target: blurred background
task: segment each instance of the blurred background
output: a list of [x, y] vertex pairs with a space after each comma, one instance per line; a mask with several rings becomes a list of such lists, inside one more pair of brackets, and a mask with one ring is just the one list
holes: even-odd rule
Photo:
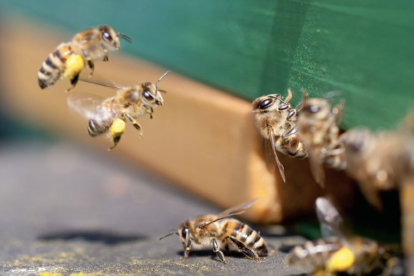
[[[19, 275], [37, 275], [41, 270], [28, 271], [29, 267], [46, 267], [45, 272], [64, 267], [72, 273], [82, 271], [63, 265], [69, 260], [74, 264], [88, 264], [87, 271], [104, 271], [107, 266], [93, 267], [87, 259], [95, 257], [100, 262], [128, 263], [155, 258], [178, 259], [181, 246], [176, 239], [166, 245], [167, 250], [160, 253], [161, 245], [149, 257], [153, 243], [138, 245], [145, 238], [164, 234], [176, 227], [186, 218], [219, 210], [206, 202], [214, 203], [222, 209], [256, 197], [262, 198], [245, 218], [262, 223], [289, 221], [312, 214], [314, 198], [323, 193], [312, 179], [306, 160], [294, 160], [281, 156], [290, 185], [284, 185], [264, 157], [262, 140], [254, 127], [250, 102], [259, 96], [272, 93], [285, 95], [288, 87], [294, 91], [293, 106], [301, 100], [303, 90], [308, 91], [313, 98], [338, 89], [346, 102], [342, 129], [365, 125], [373, 129], [394, 129], [414, 103], [410, 89], [413, 85], [413, 42], [414, 15], [409, 3], [382, 1], [294, 1], [290, 0], [234, 1], [182, 1], [151, 0], [113, 2], [91, 1], [0, 1], [0, 163], [0, 234], [2, 242], [3, 273]], [[135, 39], [131, 45], [122, 40], [120, 52], [109, 52], [109, 62], [96, 62], [94, 78], [124, 85], [146, 81], [154, 82], [168, 69], [173, 71], [159, 85], [166, 90], [165, 105], [155, 110], [153, 120], [146, 117], [139, 119], [144, 131], [143, 140], [129, 124], [124, 136], [115, 150], [107, 153], [110, 141], [104, 137], [90, 138], [87, 132], [87, 121], [68, 109], [64, 90], [70, 86], [66, 79], [43, 91], [38, 87], [36, 77], [41, 64], [59, 43], [69, 41], [75, 33], [104, 23]], [[341, 200], [346, 208], [372, 211], [362, 200], [352, 181], [338, 172], [327, 172], [333, 184], [327, 189]], [[94, 245], [75, 244], [78, 239], [93, 243], [95, 238], [104, 244], [121, 245], [116, 253], [99, 248], [101, 255], [94, 257]], [[392, 220], [387, 224], [399, 228], [397, 194], [386, 196], [391, 199], [386, 211]], [[75, 89], [108, 97], [114, 94], [113, 90], [80, 82]], [[383, 220], [384, 214], [369, 213], [379, 221]], [[76, 242], [58, 244], [60, 240]], [[85, 68], [83, 77], [90, 72]], [[132, 252], [126, 261], [127, 251]], [[118, 258], [107, 257], [118, 254]]]

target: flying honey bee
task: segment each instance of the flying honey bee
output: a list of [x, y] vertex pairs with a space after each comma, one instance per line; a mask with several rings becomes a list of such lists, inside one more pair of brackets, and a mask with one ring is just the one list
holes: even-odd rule
[[283, 166], [277, 157], [276, 150], [284, 154], [298, 158], [304, 158], [308, 156], [307, 148], [298, 137], [296, 124], [299, 110], [302, 108], [300, 103], [296, 108], [292, 108], [289, 103], [293, 96], [292, 91], [288, 88], [288, 96], [285, 101], [280, 94], [273, 94], [260, 97], [254, 100], [252, 104], [255, 115], [255, 122], [258, 129], [262, 136], [267, 140], [271, 142], [273, 153], [283, 181], [286, 182]]
[[94, 66], [94, 62], [99, 60], [108, 61], [108, 50], [119, 50], [120, 46], [119, 36], [131, 42], [132, 38], [121, 33], [116, 33], [110, 26], [103, 25], [96, 28], [90, 28], [76, 34], [70, 42], [60, 44], [48, 57], [43, 63], [38, 73], [38, 84], [42, 90], [53, 85], [59, 80], [64, 77], [68, 78], [71, 82], [71, 86], [66, 92], [74, 88], [78, 82], [80, 73], [86, 64], [91, 70], [89, 77], [93, 76]]
[[346, 273], [352, 275], [365, 275], [375, 271], [386, 272], [391, 271], [393, 265], [397, 265], [396, 258], [391, 255], [391, 250], [373, 240], [356, 236], [351, 236], [349, 230], [344, 226], [346, 225], [333, 204], [327, 198], [321, 197], [316, 200], [316, 209], [322, 230], [329, 230], [321, 233], [328, 233], [325, 238], [307, 242], [303, 245], [297, 246], [292, 249], [285, 258], [285, 263], [290, 266], [303, 267], [312, 267], [314, 276], [319, 272], [328, 275], [335, 275], [341, 273]]
[[297, 122], [298, 134], [300, 140], [305, 144], [309, 151], [309, 159], [312, 172], [317, 183], [324, 187], [325, 177], [324, 175], [323, 164], [329, 167], [342, 170], [346, 168], [346, 163], [344, 153], [344, 148], [339, 138], [340, 133], [339, 124], [342, 117], [342, 113], [345, 101], [343, 101], [338, 105], [331, 109], [331, 105], [327, 96], [323, 98], [308, 98], [308, 94], [304, 94], [303, 106], [299, 114]]
[[121, 86], [114, 84], [109, 84], [87, 80], [83, 81], [118, 89], [116, 96], [105, 99], [92, 94], [82, 93], [73, 93], [68, 96], [68, 103], [69, 107], [85, 117], [89, 119], [88, 128], [89, 135], [93, 137], [109, 132], [114, 145], [107, 150], [112, 150], [118, 144], [125, 130], [126, 120], [132, 123], [135, 128], [139, 131], [142, 138], [143, 133], [142, 128], [136, 120], [139, 117], [148, 114], [152, 119], [152, 114], [156, 107], [163, 104], [163, 98], [160, 92], [166, 92], [158, 89], [158, 84], [170, 71], [166, 71], [155, 84], [148, 82], [130, 86]]
[[206, 215], [200, 216], [194, 219], [183, 222], [177, 232], [173, 232], [161, 238], [161, 239], [174, 234], [179, 235], [184, 248], [184, 255], [183, 259], [188, 259], [191, 249], [212, 248], [221, 262], [228, 263], [225, 259], [224, 254], [221, 250], [225, 249], [227, 251], [233, 248], [244, 254], [247, 258], [257, 260], [262, 260], [263, 258], [272, 254], [268, 249], [266, 243], [260, 234], [247, 225], [237, 220], [230, 217], [242, 214], [255, 203], [259, 199], [255, 199], [226, 210], [218, 215]]

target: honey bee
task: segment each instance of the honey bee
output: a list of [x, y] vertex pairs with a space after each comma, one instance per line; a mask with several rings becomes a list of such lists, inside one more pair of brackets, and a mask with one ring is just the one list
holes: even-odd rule
[[339, 140], [340, 130], [338, 126], [341, 119], [345, 101], [343, 101], [338, 105], [331, 109], [331, 105], [327, 96], [323, 98], [308, 98], [308, 94], [304, 94], [303, 106], [299, 114], [297, 122], [298, 134], [300, 140], [305, 144], [309, 151], [309, 159], [312, 172], [317, 183], [324, 187], [325, 180], [323, 164], [329, 167], [341, 170], [345, 169], [346, 163], [343, 144]]
[[313, 274], [320, 272], [329, 275], [335, 275], [341, 273], [346, 273], [354, 275], [363, 275], [368, 274], [374, 271], [390, 271], [395, 262], [395, 258], [391, 256], [391, 251], [384, 246], [373, 240], [351, 235], [348, 229], [346, 229], [344, 221], [332, 203], [327, 198], [321, 197], [316, 200], [316, 210], [322, 229], [322, 233], [325, 233], [325, 238], [307, 242], [303, 245], [294, 247], [288, 254], [285, 259], [286, 265], [301, 267], [313, 267]]
[[335, 275], [339, 273], [347, 273], [353, 275], [365, 275], [377, 270], [382, 271], [387, 268], [391, 256], [387, 249], [376, 241], [360, 237], [355, 237], [347, 239], [343, 239], [335, 237], [324, 239], [319, 239], [311, 242], [307, 242], [301, 246], [297, 246], [290, 251], [285, 260], [286, 265], [301, 267], [314, 267], [314, 273], [321, 271], [328, 275]]
[[414, 142], [411, 135], [413, 125], [410, 117], [412, 113], [407, 115], [405, 129], [394, 132], [382, 132], [374, 133], [366, 128], [359, 128], [350, 130], [344, 134], [342, 138], [345, 148], [348, 175], [357, 180], [362, 193], [369, 202], [378, 209], [382, 209], [382, 201], [379, 192], [383, 190], [398, 189], [400, 194], [401, 208], [403, 212], [401, 218], [403, 226], [403, 245], [407, 260], [407, 266], [412, 274], [414, 256], [412, 248], [413, 244], [413, 214], [412, 201], [414, 177]]
[[143, 133], [142, 128], [135, 119], [148, 113], [151, 119], [155, 107], [163, 104], [163, 98], [160, 92], [166, 92], [158, 89], [158, 84], [170, 71], [166, 71], [155, 84], [148, 82], [130, 86], [121, 86], [114, 84], [109, 84], [86, 80], [83, 81], [118, 89], [116, 96], [105, 99], [97, 96], [85, 93], [72, 93], [68, 98], [68, 103], [69, 107], [85, 117], [89, 119], [88, 128], [88, 132], [91, 137], [95, 137], [102, 134], [109, 132], [113, 142], [113, 146], [108, 149], [110, 151], [118, 144], [125, 130], [126, 120], [132, 123], [135, 128], [139, 131], [142, 138]]
[[283, 181], [286, 182], [283, 166], [277, 157], [276, 150], [286, 155], [298, 158], [304, 158], [308, 156], [308, 152], [306, 147], [297, 136], [297, 129], [296, 124], [299, 110], [302, 108], [300, 103], [296, 108], [292, 108], [289, 103], [293, 96], [292, 91], [288, 88], [288, 96], [285, 101], [280, 94], [273, 94], [260, 97], [254, 100], [252, 104], [255, 115], [255, 122], [258, 129], [262, 136], [267, 140], [271, 142], [273, 153]]
[[254, 204], [259, 199], [255, 199], [226, 210], [218, 215], [206, 215], [200, 216], [194, 219], [183, 222], [177, 232], [173, 232], [161, 238], [162, 239], [173, 234], [179, 235], [184, 248], [184, 254], [183, 259], [188, 259], [191, 249], [212, 248], [221, 262], [228, 263], [225, 259], [224, 254], [221, 250], [225, 249], [227, 251], [233, 248], [244, 254], [248, 259], [261, 260], [265, 257], [271, 255], [264, 240], [260, 234], [247, 225], [237, 220], [229, 217], [243, 214], [246, 210]]
[[38, 73], [38, 84], [42, 90], [53, 85], [64, 76], [70, 80], [71, 86], [66, 92], [74, 88], [78, 82], [80, 73], [86, 64], [91, 70], [89, 77], [93, 76], [94, 66], [94, 62], [99, 60], [108, 61], [108, 50], [119, 50], [120, 46], [119, 36], [131, 42], [132, 38], [121, 33], [117, 33], [110, 27], [106, 25], [102, 25], [95, 28], [90, 28], [76, 34], [70, 42], [60, 44], [48, 57], [43, 63]]
[[378, 192], [380, 190], [386, 190], [395, 189], [404, 184], [408, 179], [412, 179], [414, 168], [414, 144], [410, 136], [402, 132], [386, 132], [374, 133], [365, 128], [358, 128], [347, 131], [341, 139], [345, 147], [345, 154], [347, 166], [346, 171], [348, 175], [357, 180], [363, 194], [371, 204], [378, 208], [382, 206]]

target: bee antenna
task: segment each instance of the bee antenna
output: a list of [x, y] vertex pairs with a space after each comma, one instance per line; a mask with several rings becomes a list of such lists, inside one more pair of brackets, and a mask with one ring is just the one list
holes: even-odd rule
[[275, 98], [282, 102], [282, 103], [287, 104], [289, 103], [286, 103], [283, 99], [276, 96], [277, 97], [273, 97]]
[[156, 91], [158, 91], [158, 85], [161, 80], [168, 74], [172, 71], [169, 70], [167, 71], [160, 77], [156, 83]]
[[174, 232], [171, 232], [164, 236], [158, 239], [161, 240], [174, 234], [179, 235], [177, 231], [172, 231]]
[[122, 33], [117, 33], [116, 35], [119, 37], [121, 37], [127, 41], [127, 42], [132, 43], [133, 41], [134, 40], [130, 37]]
[[323, 98], [328, 99], [336, 97], [342, 95], [342, 91], [332, 91], [328, 92], [322, 96]]

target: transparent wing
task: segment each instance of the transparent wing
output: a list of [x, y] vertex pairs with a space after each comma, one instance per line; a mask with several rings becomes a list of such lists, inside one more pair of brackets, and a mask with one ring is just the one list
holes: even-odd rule
[[[90, 120], [91, 119], [95, 118], [97, 109], [107, 98], [94, 94], [86, 92], [71, 92], [67, 98], [67, 103], [71, 111], [75, 111], [78, 114]], [[121, 104], [117, 104], [112, 102], [111, 107], [112, 110], [122, 110], [123, 106]], [[113, 119], [117, 118], [122, 114], [120, 113], [115, 115]], [[104, 113], [109, 115], [109, 112]], [[101, 113], [100, 116], [103, 116]], [[119, 108], [116, 107], [119, 106]]]
[[243, 213], [248, 209], [255, 203], [260, 199], [258, 198], [251, 200], [238, 205], [227, 209], [218, 215], [219, 218], [222, 217], [230, 215], [239, 215]]
[[271, 134], [271, 144], [276, 163], [277, 163], [278, 168], [281, 176], [284, 182], [286, 182], [285, 174], [284, 171], [284, 167], [280, 161], [279, 161], [276, 150], [276, 143], [275, 139], [274, 134], [271, 128], [269, 128], [269, 130]]
[[260, 199], [258, 198], [243, 203], [239, 205], [232, 207], [224, 211], [217, 216], [217, 219], [208, 222], [199, 226], [201, 228], [203, 228], [217, 221], [227, 218], [245, 213], [248, 208], [249, 208]]
[[344, 104], [345, 106], [345, 100], [341, 100], [341, 102], [336, 106], [332, 109], [332, 113], [334, 114], [335, 118], [335, 123], [337, 126], [341, 122], [343, 114]]
[[344, 238], [346, 233], [345, 232], [345, 226], [344, 221], [342, 217], [331, 201], [327, 198], [323, 197], [319, 197], [316, 201], [316, 211], [317, 215], [320, 225], [322, 234], [324, 238], [335, 236], [342, 238]]
[[68, 95], [67, 99], [67, 103], [70, 109], [70, 110], [74, 111], [84, 117], [88, 119], [94, 118], [97, 107], [101, 105], [105, 98], [97, 95], [85, 92], [73, 92]]
[[80, 78], [80, 82], [81, 81], [92, 84], [98, 85], [115, 89], [122, 89], [126, 87], [111, 82], [107, 82], [100, 80], [91, 79], [85, 78]]
[[268, 169], [273, 169], [271, 166], [275, 165], [273, 160], [275, 160], [282, 179], [285, 183], [286, 181], [284, 171], [284, 167], [282, 163], [279, 161], [278, 156], [276, 150], [276, 143], [272, 128], [269, 127], [269, 130], [271, 139], [263, 139], [263, 144], [264, 156]]
[[325, 178], [324, 169], [321, 160], [321, 154], [319, 149], [315, 149], [314, 147], [309, 147], [309, 160], [312, 173], [316, 182], [323, 188], [325, 187]]
[[337, 97], [341, 95], [342, 95], [342, 91], [332, 91], [328, 92], [322, 95], [321, 97], [325, 99], [329, 99]]

